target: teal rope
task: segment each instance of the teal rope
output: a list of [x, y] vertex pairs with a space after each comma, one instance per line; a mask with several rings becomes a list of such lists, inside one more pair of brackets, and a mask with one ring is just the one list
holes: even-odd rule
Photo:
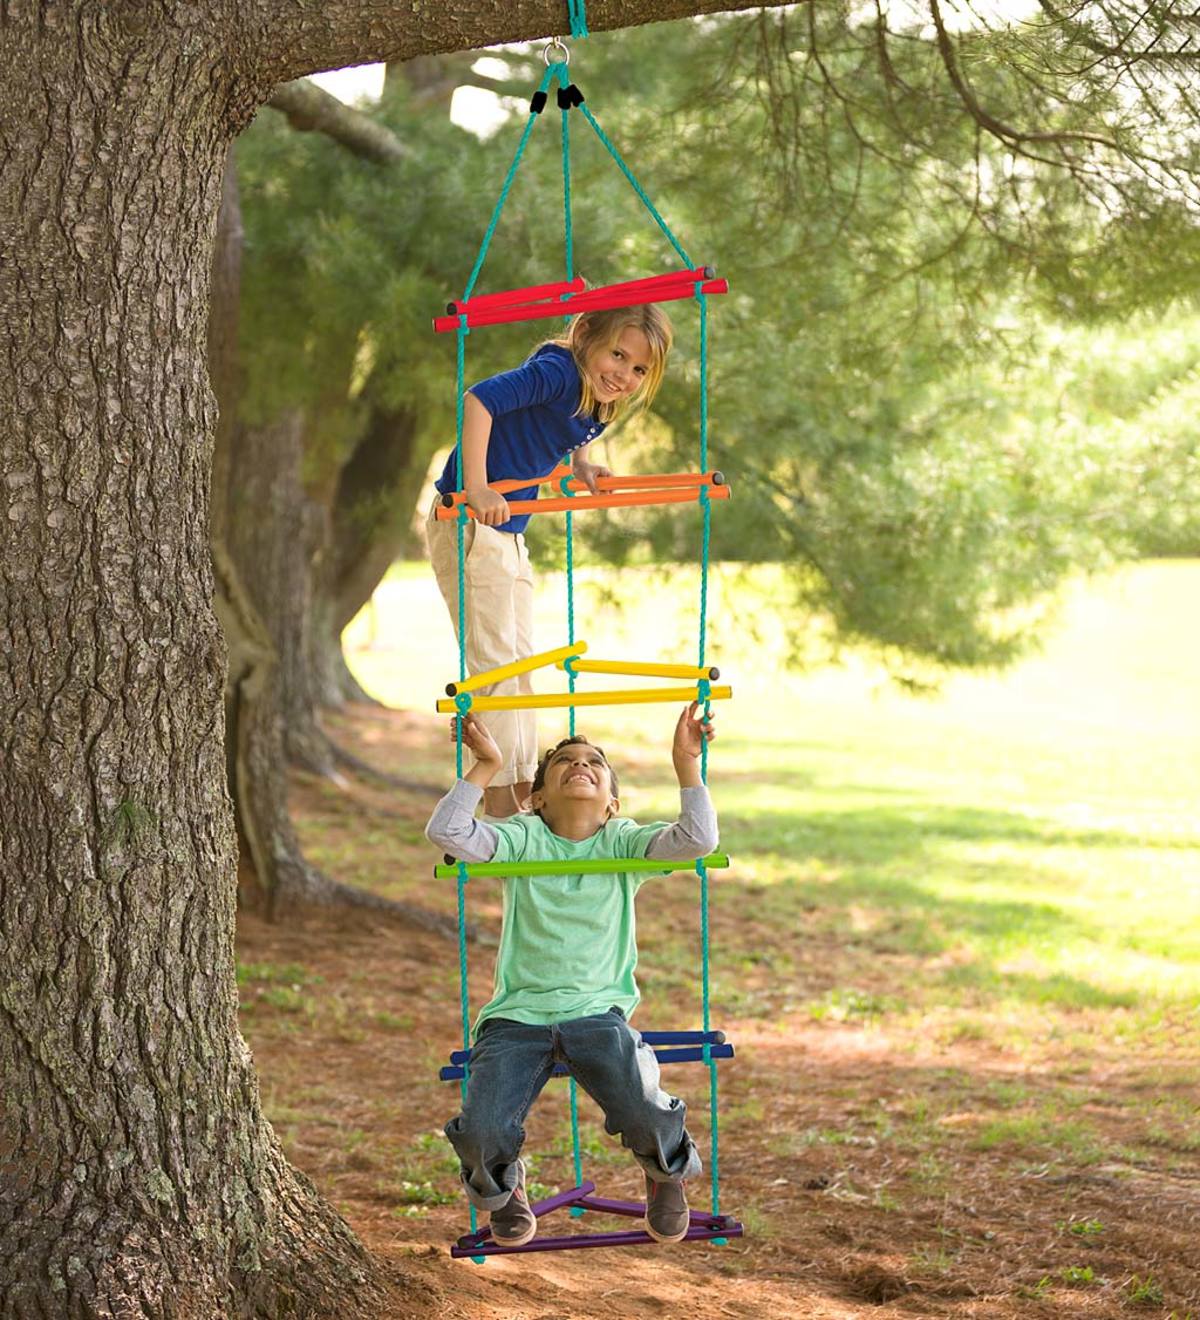
[[[719, 1215], [719, 1179], [718, 1086], [716, 1061], [711, 1057], [710, 1046], [705, 1043], [702, 1053], [709, 1070], [710, 1084], [710, 1153], [712, 1208], [711, 1214]], [[703, 861], [697, 861], [696, 866], [701, 882], [702, 999], [702, 1012], [703, 1028], [707, 1033], [711, 1028], [710, 1020], [709, 897], [709, 879], [707, 869]], [[714, 1239], [719, 1244], [726, 1243], [726, 1238]]]
[[[530, 111], [521, 139], [505, 179], [464, 293], [463, 300], [469, 299], [480, 272], [506, 200], [535, 121], [540, 116]], [[549, 66], [539, 85], [538, 91], [546, 92], [552, 79], [563, 66], [557, 63]]]
[[686, 267], [693, 268], [693, 263], [643, 189], [612, 143], [596, 121], [586, 103], [579, 107], [581, 111], [649, 212]]
[[[469, 1051], [470, 1043], [469, 1008], [465, 907], [465, 889], [467, 882], [466, 863], [460, 860], [457, 885], [458, 925], [460, 972], [460, 994], [464, 1051]], [[464, 1061], [460, 1090], [462, 1101], [465, 1108], [469, 1074], [469, 1062]], [[473, 1233], [477, 1228], [477, 1216], [475, 1204], [469, 1200], [470, 1226]], [[485, 1257], [476, 1257], [476, 1262], [481, 1264]]]
[[[457, 900], [460, 973], [460, 999], [464, 1050], [470, 1050], [469, 992], [465, 910], [465, 888], [468, 878], [465, 862], [459, 861], [457, 884]], [[465, 315], [460, 315], [456, 339], [456, 457], [459, 488], [465, 490], [463, 455], [465, 355], [465, 337], [469, 333]], [[467, 523], [466, 506], [464, 501], [459, 505], [456, 523], [458, 594], [459, 681], [466, 679], [465, 638], [465, 528]], [[456, 775], [460, 780], [463, 776], [463, 718], [470, 707], [470, 694], [463, 694], [468, 700], [459, 706], [459, 717], [456, 723]], [[470, 1065], [464, 1062], [461, 1089], [462, 1102], [465, 1107]], [[477, 1214], [475, 1205], [469, 1201], [470, 1227], [473, 1233], [477, 1228]], [[475, 1263], [482, 1263], [486, 1257], [474, 1257]]]
[[[700, 470], [704, 473], [709, 470], [709, 299], [701, 291], [702, 285], [696, 284], [696, 300], [700, 306]], [[709, 591], [709, 557], [713, 531], [713, 506], [707, 486], [700, 486], [700, 501], [702, 524], [700, 559], [700, 658], [695, 662], [702, 666], [708, 637]], [[700, 751], [700, 778], [708, 784], [709, 760], [709, 744], [702, 741]], [[705, 699], [704, 709], [705, 719], [712, 713], [712, 703]]]
[[[457, 603], [457, 634], [459, 654], [459, 682], [466, 679], [465, 556], [465, 532], [468, 521], [465, 500], [459, 504], [456, 523], [457, 573], [458, 596]], [[469, 331], [465, 314], [459, 316], [459, 325], [456, 336], [456, 459], [459, 490], [466, 491], [463, 461], [463, 441], [465, 394], [465, 338]], [[461, 779], [463, 775], [463, 732], [461, 717], [456, 724], [456, 776]], [[462, 709], [460, 716], [467, 713]]]
[[[569, 1094], [573, 1144], [573, 1156], [575, 1183], [576, 1188], [582, 1185], [583, 1178], [578, 1118], [577, 1087], [574, 1075], [570, 1079]], [[581, 1217], [585, 1212], [582, 1207], [572, 1206], [570, 1210], [570, 1217]]]
[[568, 0], [570, 31], [571, 38], [586, 38], [589, 34], [586, 19], [586, 5], [585, 0]]
[[[700, 313], [700, 471], [708, 471], [708, 329], [707, 300], [697, 283], [695, 293]], [[703, 518], [698, 665], [705, 664], [711, 531], [711, 503], [706, 486], [699, 492]], [[710, 896], [708, 870], [702, 861], [697, 863], [701, 886], [702, 995], [704, 1031], [710, 1030]], [[719, 1215], [719, 1119], [717, 1066], [706, 1043], [703, 1054], [709, 1070], [711, 1131], [710, 1148], [712, 1215]], [[704, 714], [707, 719], [712, 709], [708, 699], [709, 683], [702, 680], [698, 685], [698, 695], [704, 699]], [[702, 740], [701, 769], [702, 782], [707, 783], [708, 759], [708, 743]], [[728, 1239], [716, 1238], [715, 1243], [724, 1244]]]
[[561, 111], [561, 127], [565, 236], [565, 256], [566, 278], [569, 282], [573, 277], [573, 240], [571, 207], [569, 107]]
[[[566, 279], [571, 280], [574, 274], [572, 213], [571, 209], [569, 107], [562, 110], [562, 156]], [[568, 643], [575, 644], [574, 593], [573, 575], [574, 565], [573, 540], [573, 515], [569, 510], [565, 517], [566, 537], [566, 572], [568, 627]], [[576, 711], [573, 705], [569, 710], [569, 736], [576, 736]], [[570, 692], [575, 692], [576, 676], [573, 666], [568, 665], [567, 670]], [[579, 1171], [578, 1132], [575, 1128], [577, 1186]], [[559, 482], [563, 494], [570, 495], [568, 478]], [[562, 85], [567, 86], [565, 68], [560, 76]], [[574, 1107], [574, 1090], [571, 1101]], [[574, 18], [572, 35], [577, 35], [574, 31]]]
[[708, 320], [707, 297], [702, 291], [703, 285], [698, 282], [695, 287], [695, 298], [699, 305], [700, 319], [700, 470], [705, 473], [708, 469]]
[[[573, 574], [574, 566], [573, 543], [573, 515], [569, 510], [566, 514], [566, 565], [568, 624], [568, 641], [572, 646], [575, 642], [575, 616]], [[568, 661], [567, 670], [570, 692], [574, 693], [576, 689], [576, 672], [573, 664]], [[576, 710], [573, 704], [569, 709], [569, 736], [575, 736], [576, 728]], [[565, 486], [568, 479], [564, 478], [561, 484]]]
[[[569, 106], [561, 112], [562, 166], [563, 180], [565, 265], [567, 281], [573, 279], [573, 237], [571, 204]], [[566, 512], [566, 566], [568, 633], [568, 642], [574, 644], [573, 535], [573, 514]], [[572, 1075], [569, 1087], [570, 1113], [575, 1187], [582, 1185], [582, 1162], [578, 1110], [577, 1082]], [[571, 23], [573, 36], [587, 35], [585, 22], [582, 34], [576, 30], [575, 7], [583, 9], [583, 0], [571, 0], [572, 6]], [[568, 665], [569, 690], [574, 693], [576, 678], [573, 665]], [[569, 714], [569, 735], [575, 735], [575, 709], [571, 706]], [[571, 1206], [570, 1217], [580, 1217], [585, 1213], [581, 1207]], [[566, 86], [565, 68], [560, 75], [560, 85]], [[560, 485], [564, 490], [569, 481], [564, 478]]]

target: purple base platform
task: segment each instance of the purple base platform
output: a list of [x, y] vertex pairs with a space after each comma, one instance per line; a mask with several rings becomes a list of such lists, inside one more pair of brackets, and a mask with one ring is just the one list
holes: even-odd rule
[[[641, 1245], [662, 1246], [659, 1242], [643, 1229], [534, 1238], [523, 1246], [503, 1246], [491, 1241], [491, 1228], [483, 1228], [474, 1233], [461, 1236], [450, 1249], [451, 1256], [456, 1258], [571, 1249]], [[587, 1180], [582, 1185], [533, 1204], [530, 1209], [540, 1221], [543, 1216], [561, 1208], [571, 1207], [637, 1218], [645, 1217], [645, 1207], [643, 1203], [612, 1200], [593, 1196], [595, 1184]], [[743, 1225], [732, 1218], [693, 1210], [689, 1212], [690, 1226], [682, 1241], [699, 1241], [743, 1236]]]

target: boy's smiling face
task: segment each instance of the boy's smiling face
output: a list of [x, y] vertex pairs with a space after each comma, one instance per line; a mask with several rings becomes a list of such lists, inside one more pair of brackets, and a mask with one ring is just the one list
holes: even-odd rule
[[553, 829], [553, 819], [565, 811], [574, 815], [594, 815], [597, 830], [619, 810], [619, 801], [613, 794], [611, 773], [604, 757], [598, 748], [586, 743], [572, 743], [561, 747], [551, 754], [545, 768], [544, 781], [530, 799], [531, 808], [542, 813]]

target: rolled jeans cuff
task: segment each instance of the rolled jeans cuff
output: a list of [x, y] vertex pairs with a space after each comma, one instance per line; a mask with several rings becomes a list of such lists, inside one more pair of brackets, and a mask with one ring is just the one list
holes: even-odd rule
[[517, 1185], [517, 1166], [515, 1162], [506, 1168], [501, 1179], [502, 1190], [492, 1195], [486, 1195], [478, 1191], [472, 1184], [466, 1171], [460, 1169], [460, 1179], [467, 1198], [477, 1209], [490, 1213], [505, 1207]]
[[685, 1129], [680, 1145], [665, 1169], [657, 1159], [634, 1152], [634, 1158], [652, 1180], [656, 1182], [675, 1182], [693, 1179], [702, 1174], [703, 1166], [696, 1146]]

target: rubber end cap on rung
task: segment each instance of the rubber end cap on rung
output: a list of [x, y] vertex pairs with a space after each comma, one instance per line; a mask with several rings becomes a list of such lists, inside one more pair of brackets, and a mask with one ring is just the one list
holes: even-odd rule
[[449, 854], [443, 854], [443, 864], [448, 865], [453, 865], [458, 860]]
[[441, 497], [441, 505], [445, 508], [451, 508], [454, 504], [453, 496], [449, 494], [443, 494]]
[[446, 315], [454, 315], [458, 314], [457, 304], [453, 302], [448, 302], [445, 306]]
[[705, 265], [703, 268], [703, 273], [704, 279], [709, 280], [715, 278], [716, 272], [716, 267], [713, 265]]
[[458, 689], [456, 683], [449, 683], [445, 685], [445, 692], [448, 697], [453, 697], [457, 695]]
[[716, 470], [712, 474], [712, 484], [718, 486], [728, 484], [722, 471]]
[[716, 681], [720, 676], [720, 672], [719, 668], [714, 666], [709, 669], [708, 674], [710, 681]]

